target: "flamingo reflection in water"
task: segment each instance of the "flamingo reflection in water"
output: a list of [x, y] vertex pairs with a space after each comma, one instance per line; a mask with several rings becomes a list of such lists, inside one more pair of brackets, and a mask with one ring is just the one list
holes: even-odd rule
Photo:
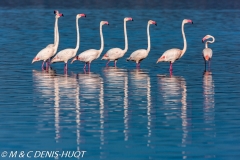
[[[186, 148], [187, 144], [191, 143], [191, 138], [190, 140], [189, 132], [191, 128], [191, 120], [188, 116], [189, 108], [187, 108], [187, 88], [185, 79], [182, 77], [175, 76], [170, 73], [170, 76], [162, 75], [158, 75], [158, 82], [160, 86], [160, 92], [162, 93], [163, 101], [163, 107], [166, 108], [166, 112], [165, 115], [167, 119], [166, 123], [170, 123], [169, 120], [170, 122], [173, 118], [176, 119], [181, 118], [182, 124], [181, 122], [183, 134], [182, 135], [182, 145], [183, 151], [182, 153], [183, 159], [186, 159], [186, 151], [185, 146]], [[176, 110], [177, 106], [181, 106], [181, 114], [179, 118], [178, 110], [177, 112]], [[171, 114], [167, 113], [167, 109], [168, 111], [170, 109]], [[175, 109], [175, 114], [174, 112]]]
[[[129, 115], [128, 96], [128, 71], [125, 69], [121, 69], [114, 67], [106, 67], [104, 70], [104, 74], [108, 82], [109, 81], [112, 83], [106, 83], [106, 86], [109, 92], [110, 90], [111, 94], [109, 97], [106, 98], [110, 101], [114, 101], [114, 103], [122, 103], [117, 101], [122, 101], [122, 97], [124, 97], [123, 100], [123, 107], [124, 113], [123, 117], [124, 123], [124, 132], [123, 130], [124, 136], [124, 140], [127, 141], [128, 141], [129, 133]], [[122, 93], [122, 88], [124, 91], [123, 96]]]
[[[102, 78], [99, 74], [91, 73], [93, 72], [89, 72], [85, 73], [81, 73], [77, 74], [79, 82], [79, 85], [81, 89], [81, 100], [84, 101], [80, 104], [82, 104], [82, 108], [87, 108], [95, 106], [99, 106], [99, 113], [100, 117], [99, 119], [100, 131], [99, 129], [100, 135], [100, 149], [103, 150], [103, 148], [105, 144], [105, 129], [106, 113], [107, 115], [106, 110], [104, 106], [104, 83]], [[104, 151], [101, 151], [101, 153], [100, 157], [104, 157], [105, 156], [101, 154], [105, 154], [105, 152]], [[87, 121], [87, 118], [84, 120]], [[88, 130], [85, 131], [88, 132]], [[90, 118], [92, 117], [87, 117]], [[91, 121], [92, 123], [92, 118]]]
[[[138, 97], [138, 100], [142, 99], [141, 100], [143, 103], [144, 101], [148, 104], [146, 104], [146, 111], [147, 123], [146, 127], [148, 132], [147, 136], [148, 138], [147, 142], [147, 146], [149, 146], [151, 145], [152, 129], [153, 126], [152, 121], [153, 118], [152, 113], [154, 112], [152, 107], [151, 96], [151, 80], [148, 74], [148, 72], [140, 69], [136, 69], [131, 72], [131, 79], [130, 77], [131, 83], [132, 83], [134, 88], [134, 93], [132, 94], [137, 94], [141, 93], [141, 96], [139, 95], [134, 96], [134, 97]], [[137, 89], [137, 93], [136, 91]], [[145, 99], [146, 97], [146, 101]]]
[[[206, 71], [205, 71], [203, 75], [203, 100], [204, 98], [203, 105], [203, 117], [206, 128], [205, 127], [205, 132], [204, 136], [208, 137], [207, 138], [207, 143], [211, 143], [214, 144], [214, 138], [216, 137], [215, 124], [215, 99], [214, 97], [215, 93], [214, 88], [215, 88], [213, 79], [212, 74], [212, 72]], [[214, 155], [205, 155], [210, 158], [210, 157], [214, 158], [216, 156]]]
[[[62, 117], [60, 117], [60, 111], [63, 112], [69, 113], [69, 115], [73, 115], [69, 111], [73, 111], [77, 114], [75, 115], [76, 123], [76, 131], [77, 135], [76, 136], [77, 150], [81, 150], [79, 149], [80, 139], [80, 127], [81, 123], [80, 118], [80, 106], [79, 91], [79, 87], [78, 82], [76, 78], [76, 75], [71, 76], [65, 75], [57, 75], [55, 71], [51, 70], [47, 71], [49, 72], [43, 71], [41, 72], [37, 71], [33, 71], [34, 88], [38, 94], [39, 91], [41, 96], [46, 98], [49, 102], [44, 101], [44, 103], [39, 105], [44, 105], [49, 104], [48, 108], [52, 108], [52, 104], [51, 106], [52, 101], [54, 101], [54, 119], [55, 133], [55, 137], [56, 143], [58, 143], [60, 138], [61, 138], [60, 127], [60, 122], [68, 120], [66, 118]], [[40, 115], [42, 116], [39, 121], [42, 123], [43, 120], [47, 118], [48, 123], [52, 119], [51, 114], [49, 114], [47, 109], [46, 113]], [[71, 106], [67, 108], [62, 108], [62, 106]], [[71, 107], [72, 105], [77, 107]]]

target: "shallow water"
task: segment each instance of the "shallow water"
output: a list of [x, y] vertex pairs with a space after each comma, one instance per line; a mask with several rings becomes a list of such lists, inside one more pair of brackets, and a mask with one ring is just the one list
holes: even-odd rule
[[[105, 66], [106, 61], [97, 60], [92, 63], [90, 73], [85, 73], [83, 69], [83, 63], [77, 62], [69, 65], [68, 75], [63, 73], [63, 63], [55, 63], [49, 72], [41, 71], [41, 62], [31, 64], [33, 57], [44, 47], [53, 41], [53, 27], [54, 21], [53, 8], [41, 8], [33, 9], [21, 7], [16, 9], [3, 7], [0, 11], [1, 52], [0, 87], [0, 115], [1, 121], [0, 142], [0, 151], [87, 151], [83, 159], [201, 159], [205, 158], [214, 159], [237, 159], [240, 155], [239, 125], [240, 121], [239, 81], [240, 77], [239, 54], [240, 46], [238, 45], [240, 14], [240, 10], [222, 9], [218, 10], [214, 9], [201, 10], [195, 9], [156, 9], [148, 10], [143, 7], [136, 9], [122, 9], [110, 8], [106, 10], [100, 9], [80, 9], [63, 7], [59, 9], [66, 16], [59, 18], [59, 25], [60, 39], [59, 50], [76, 46], [75, 16], [79, 13], [84, 13], [88, 16], [79, 20], [81, 38], [79, 53], [91, 48], [100, 49], [99, 24], [100, 20], [106, 20], [111, 24], [103, 27], [103, 31], [105, 43], [104, 54], [109, 49], [115, 47], [124, 48], [123, 29], [123, 17], [130, 16], [135, 20], [127, 23], [129, 49], [125, 56], [117, 62], [117, 68]], [[168, 74], [169, 63], [155, 63], [165, 50], [176, 47], [181, 49], [183, 45], [181, 30], [181, 23], [184, 18], [193, 19], [194, 25], [186, 24], [185, 29], [188, 45], [187, 51], [184, 56], [173, 65], [173, 75]], [[148, 57], [142, 61], [140, 69], [136, 69], [134, 62], [126, 62], [126, 58], [135, 50], [147, 47], [146, 26], [149, 19], [157, 21], [158, 26], [150, 26], [151, 42], [151, 50]], [[211, 64], [211, 71], [204, 72], [204, 62], [201, 55], [204, 45], [200, 40], [207, 34], [213, 35], [217, 39], [215, 43], [208, 45], [213, 51], [213, 58]], [[111, 61], [110, 66], [114, 66]]]

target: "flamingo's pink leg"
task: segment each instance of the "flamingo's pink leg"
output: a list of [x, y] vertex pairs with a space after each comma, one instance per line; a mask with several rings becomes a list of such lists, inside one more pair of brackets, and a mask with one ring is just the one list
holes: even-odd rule
[[209, 61], [209, 71], [210, 69], [210, 59]]
[[44, 64], [45, 62], [43, 60], [42, 66], [42, 70], [44, 70]]
[[86, 62], [83, 69], [87, 68], [86, 67], [87, 62]]
[[90, 73], [90, 62], [88, 62], [88, 69]]
[[116, 65], [117, 61], [115, 59], [114, 63], [114, 67], [116, 67]]
[[48, 70], [50, 66], [50, 58], [49, 58], [46, 63], [46, 70]]
[[107, 67], [110, 61], [109, 59], [106, 64], [106, 68]]
[[169, 72], [170, 71], [172, 71], [173, 70], [171, 61], [170, 64]]
[[67, 71], [68, 67], [66, 62], [65, 64], [64, 69], [65, 70]]

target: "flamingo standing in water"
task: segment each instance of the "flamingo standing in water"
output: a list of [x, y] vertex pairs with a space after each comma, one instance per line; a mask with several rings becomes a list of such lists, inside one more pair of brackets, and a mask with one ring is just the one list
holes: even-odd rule
[[108, 25], [110, 24], [106, 21], [101, 21], [100, 24], [100, 34], [101, 42], [101, 46], [99, 50], [94, 49], [90, 49], [85, 51], [81, 53], [77, 56], [74, 58], [73, 59], [71, 63], [72, 63], [76, 60], [82, 61], [85, 62], [84, 69], [85, 71], [86, 65], [87, 64], [88, 64], [88, 68], [90, 72], [90, 66], [91, 62], [99, 57], [103, 50], [104, 46], [104, 42], [102, 30], [102, 26], [106, 24], [107, 25]]
[[79, 48], [80, 38], [79, 28], [78, 23], [78, 19], [82, 17], [86, 17], [86, 15], [84, 14], [77, 14], [76, 17], [76, 23], [77, 39], [76, 48], [74, 49], [71, 48], [65, 49], [57, 53], [55, 57], [52, 59], [51, 63], [59, 62], [63, 61], [65, 63], [64, 70], [66, 73], [67, 69], [67, 63], [69, 59], [73, 58], [76, 54]]
[[182, 57], [186, 51], [187, 47], [186, 36], [185, 38], [184, 28], [184, 24], [188, 23], [192, 23], [193, 24], [192, 20], [186, 19], [185, 18], [182, 22], [182, 33], [184, 44], [183, 50], [178, 49], [176, 48], [170, 49], [164, 52], [162, 56], [157, 60], [157, 64], [159, 62], [165, 61], [166, 62], [170, 62], [170, 66], [169, 71], [172, 72], [173, 68], [172, 70], [172, 65], [174, 62]]
[[150, 46], [151, 48], [150, 41], [149, 26], [152, 24], [158, 25], [157, 24], [155, 21], [151, 20], [149, 20], [147, 26], [147, 30], [148, 42], [148, 46], [147, 50], [145, 49], [140, 49], [135, 51], [131, 54], [129, 58], [127, 58], [127, 61], [135, 61], [136, 63], [136, 67], [140, 67], [140, 62], [147, 57], [150, 51]]
[[39, 52], [32, 61], [33, 64], [34, 62], [43, 60], [42, 66], [42, 70], [44, 70], [44, 64], [47, 60], [48, 62], [46, 66], [46, 70], [47, 69], [49, 65], [50, 59], [57, 51], [59, 43], [59, 39], [58, 24], [58, 18], [59, 18], [64, 15], [63, 14], [58, 12], [56, 9], [54, 12], [55, 16], [56, 14], [55, 19], [54, 36], [54, 44], [50, 44]]
[[123, 57], [126, 52], [127, 52], [128, 48], [128, 41], [126, 27], [126, 22], [128, 21], [132, 21], [134, 20], [130, 17], [126, 17], [125, 19], [124, 17], [124, 28], [125, 44], [125, 49], [123, 50], [119, 48], [113, 48], [107, 51], [107, 52], [102, 58], [102, 60], [108, 60], [108, 63], [107, 61], [106, 66], [108, 66], [108, 64], [110, 61], [114, 61], [114, 66], [116, 67], [117, 60], [122, 57]]
[[203, 51], [203, 57], [205, 61], [205, 71], [206, 69], [206, 61], [208, 61], [209, 65], [209, 70], [210, 68], [210, 61], [212, 57], [212, 49], [208, 48], [208, 42], [210, 43], [214, 43], [215, 42], [215, 38], [214, 37], [210, 35], [206, 35], [202, 40], [203, 44], [205, 40], [211, 38], [212, 38], [212, 41], [207, 41], [206, 41], [205, 45], [205, 49]]

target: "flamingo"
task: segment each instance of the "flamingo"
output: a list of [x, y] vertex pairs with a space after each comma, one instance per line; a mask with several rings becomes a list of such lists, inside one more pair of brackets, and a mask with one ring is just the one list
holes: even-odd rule
[[108, 64], [110, 61], [114, 61], [114, 66], [116, 67], [117, 60], [122, 57], [123, 57], [126, 52], [127, 52], [128, 48], [128, 41], [126, 27], [126, 22], [128, 21], [132, 21], [134, 20], [130, 17], [126, 17], [125, 19], [124, 17], [124, 29], [125, 45], [125, 49], [123, 50], [119, 48], [113, 48], [107, 51], [107, 52], [102, 58], [102, 60], [108, 60], [108, 63], [107, 61], [106, 66], [108, 66]]
[[136, 67], [140, 67], [140, 62], [147, 57], [149, 52], [150, 52], [150, 40], [149, 27], [151, 24], [155, 24], [157, 27], [157, 25], [156, 21], [150, 20], [149, 19], [147, 26], [147, 30], [148, 42], [148, 46], [147, 50], [143, 49], [140, 49], [135, 51], [131, 54], [129, 58], [127, 58], [127, 61], [135, 61], [136, 63]]
[[79, 48], [80, 38], [79, 32], [78, 19], [82, 17], [86, 17], [86, 15], [84, 14], [77, 14], [76, 17], [76, 23], [77, 39], [76, 47], [75, 49], [71, 48], [65, 49], [57, 53], [53, 59], [52, 59], [51, 63], [59, 62], [63, 61], [65, 63], [64, 68], [65, 73], [67, 70], [67, 63], [69, 59], [73, 58], [76, 54]]
[[202, 40], [203, 44], [205, 40], [211, 38], [212, 38], [212, 41], [207, 41], [206, 41], [205, 45], [205, 49], [203, 51], [203, 57], [205, 61], [205, 71], [206, 69], [206, 61], [208, 61], [209, 63], [209, 68], [210, 70], [210, 61], [212, 57], [212, 49], [208, 48], [208, 42], [210, 43], [214, 43], [215, 42], [215, 38], [214, 37], [210, 35], [206, 35]]
[[90, 72], [90, 66], [91, 62], [99, 57], [103, 50], [104, 46], [104, 41], [102, 31], [102, 26], [106, 24], [107, 25], [109, 25], [108, 21], [101, 21], [100, 24], [100, 34], [101, 42], [101, 46], [99, 50], [94, 49], [90, 49], [85, 51], [81, 53], [77, 56], [74, 58], [73, 59], [71, 63], [72, 63], [76, 60], [82, 61], [85, 62], [84, 69], [85, 71], [86, 65], [87, 64], [88, 64], [88, 68]]
[[170, 49], [164, 52], [162, 56], [157, 60], [157, 64], [159, 62], [165, 61], [166, 62], [170, 62], [170, 66], [169, 71], [172, 72], [173, 68], [172, 69], [172, 65], [174, 62], [182, 57], [186, 51], [187, 47], [186, 36], [185, 38], [184, 28], [184, 24], [188, 23], [192, 23], [193, 24], [192, 20], [188, 19], [184, 19], [182, 22], [182, 33], [184, 44], [183, 50], [178, 49], [176, 48]]
[[[43, 60], [42, 66], [42, 70], [44, 70], [44, 64], [47, 60], [49, 64], [49, 62], [51, 57], [54, 56], [54, 55], [57, 51], [59, 43], [59, 39], [58, 24], [58, 18], [59, 18], [64, 15], [63, 14], [58, 12], [56, 9], [54, 12], [55, 16], [56, 14], [55, 19], [54, 36], [54, 44], [50, 44], [48, 45], [38, 53], [35, 57], [34, 59], [33, 57], [32, 63], [34, 63], [34, 62]], [[49, 65], [48, 63], [47, 65]], [[48, 68], [47, 66], [46, 68]]]

